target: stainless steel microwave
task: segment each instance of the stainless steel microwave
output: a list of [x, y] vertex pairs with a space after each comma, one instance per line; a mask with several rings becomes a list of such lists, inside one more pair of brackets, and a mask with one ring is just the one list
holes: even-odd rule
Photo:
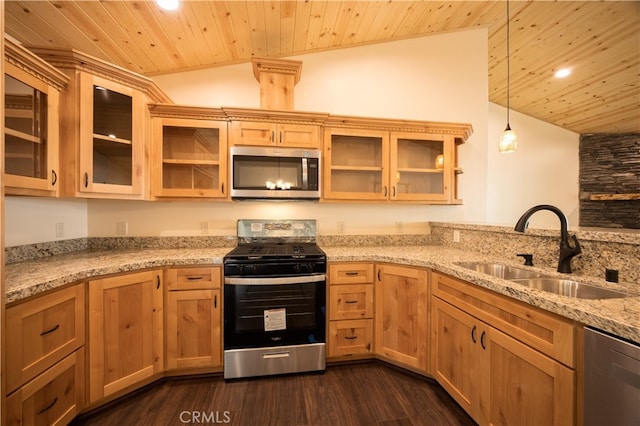
[[230, 194], [233, 199], [319, 199], [321, 192], [321, 154], [320, 150], [290, 148], [237, 146], [230, 148], [230, 164], [231, 186]]

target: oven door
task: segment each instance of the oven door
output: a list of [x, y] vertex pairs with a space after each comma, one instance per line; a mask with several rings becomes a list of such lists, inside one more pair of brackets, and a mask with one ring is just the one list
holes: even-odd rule
[[324, 273], [304, 276], [290, 276], [277, 278], [235, 277], [225, 277], [224, 292], [224, 350], [294, 345], [325, 342], [325, 319], [326, 277]]

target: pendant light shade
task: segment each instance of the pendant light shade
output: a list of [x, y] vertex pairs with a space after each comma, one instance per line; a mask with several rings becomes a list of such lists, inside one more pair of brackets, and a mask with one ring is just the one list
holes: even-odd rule
[[509, 117], [510, 107], [509, 103], [510, 97], [510, 45], [510, 27], [509, 0], [507, 0], [507, 21], [506, 25], [507, 35], [506, 39], [507, 53], [507, 97], [506, 101], [507, 105], [507, 125], [499, 141], [499, 152], [504, 153], [511, 153], [516, 151], [517, 147], [517, 136], [510, 126], [509, 121]]

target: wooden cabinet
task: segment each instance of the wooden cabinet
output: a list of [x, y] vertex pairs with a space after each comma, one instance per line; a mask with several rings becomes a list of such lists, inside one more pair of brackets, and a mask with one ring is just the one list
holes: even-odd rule
[[293, 124], [247, 121], [233, 121], [231, 124], [231, 130], [232, 134], [231, 139], [233, 145], [279, 146], [284, 147], [311, 148], [318, 148], [320, 130], [319, 126], [299, 124]]
[[89, 402], [93, 402], [136, 384], [161, 372], [163, 368], [163, 295], [161, 270], [149, 270], [140, 272], [129, 273], [90, 281], [88, 286], [89, 298], [89, 357]]
[[6, 326], [8, 331], [6, 339], [6, 365], [11, 367], [6, 369], [6, 392], [11, 392], [43, 372], [85, 344], [85, 291], [84, 284], [77, 284], [10, 307], [6, 310]]
[[457, 198], [456, 175], [462, 171], [457, 167], [457, 145], [468, 138], [471, 126], [438, 123], [379, 120], [349, 117], [330, 117], [324, 131], [324, 169], [323, 182], [325, 199], [346, 200], [378, 200], [414, 202], [423, 202], [435, 204], [456, 204], [461, 202]]
[[84, 403], [84, 379], [85, 375], [84, 360], [84, 346], [54, 365], [7, 397], [6, 402], [6, 417], [8, 426], [31, 425], [68, 425], [80, 412]]
[[[433, 273], [432, 323], [432, 372], [435, 378], [464, 409], [480, 424], [552, 424], [556, 425], [573, 424], [575, 419], [575, 379], [573, 349], [575, 338], [573, 325], [568, 321], [442, 274]], [[545, 354], [540, 351], [555, 355], [566, 363]]]
[[150, 79], [73, 50], [50, 48], [32, 48], [34, 52], [67, 75], [70, 80], [61, 94], [60, 127], [61, 139], [60, 159], [64, 167], [61, 174], [61, 196], [105, 198], [144, 199], [148, 178], [148, 149], [145, 139], [149, 118], [146, 106], [148, 102], [171, 102]]
[[155, 197], [172, 197], [225, 198], [227, 194], [227, 122], [221, 110], [165, 105], [150, 105], [152, 128], [151, 146], [152, 150], [152, 162], [151, 175], [152, 185], [151, 194]]
[[3, 390], [7, 396], [6, 403], [6, 419], [8, 425], [49, 424], [67, 424], [83, 409], [85, 398], [85, 359], [84, 354], [85, 332], [85, 284], [81, 283], [48, 293], [33, 299], [10, 306], [6, 311], [6, 338], [5, 367], [6, 386]]
[[337, 263], [329, 265], [329, 308], [328, 357], [336, 357], [372, 354], [373, 350], [373, 322], [374, 312], [373, 263]]
[[225, 107], [221, 109], [230, 121], [229, 134], [229, 146], [240, 145], [269, 146], [314, 149], [319, 149], [321, 142], [321, 125], [328, 114], [320, 113], [281, 111], [258, 109], [231, 108]]
[[166, 317], [166, 370], [201, 367], [218, 367], [222, 365], [221, 314], [222, 309], [221, 290], [221, 267], [186, 267], [184, 268], [171, 268], [166, 271], [167, 296]]
[[4, 78], [4, 133], [5, 137], [4, 154], [4, 185], [6, 194], [42, 196], [57, 196], [59, 186], [59, 106], [60, 92], [69, 80], [65, 75], [29, 51], [9, 39], [5, 39]]
[[408, 267], [385, 264], [376, 264], [375, 296], [376, 309], [375, 320], [375, 352], [379, 356], [423, 372], [428, 372], [428, 278], [427, 271], [419, 268]]

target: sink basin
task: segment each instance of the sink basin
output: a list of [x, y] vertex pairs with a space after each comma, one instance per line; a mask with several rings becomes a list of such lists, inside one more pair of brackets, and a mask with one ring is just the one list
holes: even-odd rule
[[482, 273], [507, 280], [535, 278], [541, 278], [546, 276], [542, 274], [528, 269], [496, 263], [486, 262], [461, 262], [456, 264], [463, 267]]
[[542, 278], [518, 279], [513, 279], [510, 281], [529, 287], [564, 296], [583, 299], [603, 299], [629, 297], [632, 295], [616, 291], [590, 285], [570, 280], [559, 278], [554, 278], [544, 277]]

